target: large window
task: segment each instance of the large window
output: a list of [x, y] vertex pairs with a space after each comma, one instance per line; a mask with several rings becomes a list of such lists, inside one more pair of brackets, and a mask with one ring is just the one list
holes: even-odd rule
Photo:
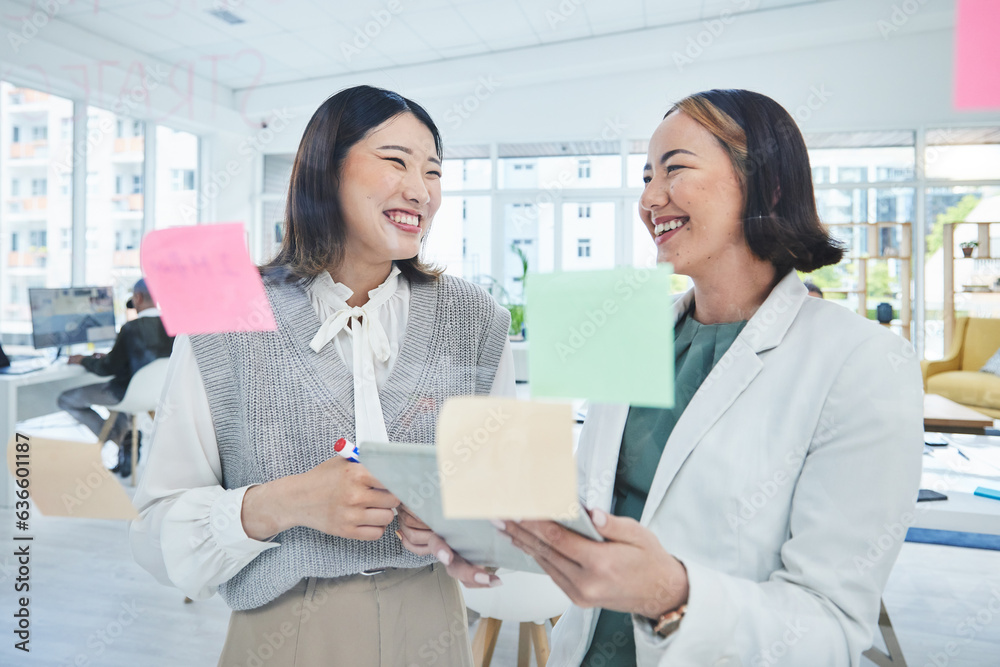
[[286, 206], [286, 199], [295, 155], [285, 154], [264, 155], [263, 162], [263, 173], [260, 239], [259, 247], [256, 252], [256, 260], [262, 263], [268, 260], [276, 254], [282, 241], [284, 230], [284, 217]]
[[503, 207], [504, 250], [503, 278], [504, 296], [509, 298], [512, 303], [522, 303], [524, 296], [524, 280], [526, 273], [551, 272], [554, 267], [555, 245], [555, 207], [551, 201], [540, 201], [536, 199], [527, 198], [505, 203]]
[[836, 301], [866, 317], [873, 318], [878, 303], [890, 303], [894, 314], [892, 326], [897, 333], [912, 339], [914, 308], [912, 286], [912, 232], [915, 213], [915, 136], [913, 132], [857, 132], [807, 135], [817, 208], [821, 220], [830, 227], [831, 234], [842, 242], [846, 250], [844, 260], [836, 266], [825, 267], [805, 277], [820, 287], [827, 298]]
[[[926, 208], [929, 228], [924, 258], [926, 282], [925, 354], [929, 358], [941, 358], [947, 350], [946, 332], [949, 310], [954, 316], [1000, 317], [1000, 235], [1000, 224], [984, 224], [1000, 222], [1000, 183], [993, 186], [974, 186], [928, 187], [926, 193]], [[960, 244], [973, 242], [979, 244], [967, 259], [963, 254]], [[946, 234], [951, 237], [952, 250], [950, 263], [945, 256]], [[951, 270], [951, 290], [947, 289], [946, 275]]]
[[446, 154], [446, 160], [442, 169], [442, 190], [446, 192], [452, 191], [489, 190], [492, 186], [492, 163], [489, 157], [489, 147], [461, 147], [458, 154], [452, 151]]
[[541, 189], [553, 190], [595, 188], [621, 188], [621, 158], [617, 155], [596, 155], [584, 157], [571, 156], [561, 157], [525, 157], [503, 158], [499, 160], [498, 171], [498, 186], [503, 189]]
[[[2, 82], [0, 86], [0, 177], [0, 238], [0, 333], [5, 344], [30, 344], [31, 329], [28, 288], [69, 286], [71, 280], [70, 248], [48, 243], [70, 232], [72, 217], [71, 189], [67, 178], [73, 168], [72, 151], [72, 101], [42, 92]], [[62, 130], [68, 121], [69, 132]]]
[[562, 255], [561, 266], [562, 270], [587, 270], [606, 269], [615, 267], [616, 233], [616, 211], [617, 205], [615, 201], [595, 201], [584, 203], [564, 203], [562, 209]]
[[199, 139], [196, 135], [162, 126], [156, 126], [156, 176], [157, 192], [155, 202], [155, 227], [160, 228], [198, 224], [199, 219], [198, 172]]
[[[139, 247], [146, 224], [144, 212], [150, 191], [156, 194], [156, 225], [194, 224], [199, 220], [198, 171], [199, 140], [195, 135], [157, 127], [156, 176], [153, 183], [146, 183], [147, 126], [141, 119], [122, 117], [103, 109], [4, 81], [0, 83], [0, 295], [0, 333], [5, 344], [30, 344], [31, 330], [28, 289], [32, 287], [65, 287], [77, 282], [116, 286], [116, 303], [122, 311], [126, 295], [139, 275]], [[74, 182], [85, 183], [85, 205], [74, 204]], [[78, 123], [86, 124], [86, 136], [74, 136]], [[83, 250], [83, 256], [74, 256], [74, 246]]]
[[444, 267], [447, 273], [461, 277], [480, 284], [488, 284], [491, 273], [490, 237], [491, 231], [491, 198], [487, 196], [471, 196], [445, 195], [441, 207], [436, 215], [425, 243], [422, 256], [425, 261]]
[[[879, 302], [893, 307], [893, 330], [908, 337], [931, 359], [943, 354], [946, 297], [943, 293], [942, 235], [954, 229], [954, 311], [1000, 316], [1000, 258], [1000, 218], [1000, 127], [809, 134], [806, 138], [819, 217], [848, 248], [844, 262], [808, 275], [835, 301], [872, 319]], [[592, 269], [623, 265], [654, 266], [657, 250], [637, 211], [647, 147], [646, 140], [622, 140], [485, 145], [450, 147], [442, 173], [443, 205], [424, 249], [424, 256], [452, 273], [490, 287], [498, 298], [517, 304], [523, 299], [524, 273]], [[261, 212], [264, 238], [271, 251], [278, 240], [292, 156], [265, 156]], [[991, 258], [981, 248], [968, 260], [961, 260], [958, 242], [989, 237]], [[672, 286], [677, 292], [689, 286], [690, 280], [676, 276]], [[918, 162], [917, 145], [928, 146]], [[990, 228], [978, 223], [997, 222]]]
[[[926, 246], [924, 251], [926, 316], [925, 323], [925, 357], [940, 358], [946, 353], [950, 326], [958, 316], [1000, 317], [1000, 260], [991, 258], [1000, 257], [1000, 226], [984, 223], [1000, 223], [1000, 128], [994, 127], [931, 129], [927, 131], [924, 161], [926, 176], [925, 203]], [[959, 245], [964, 242], [980, 244], [966, 259]], [[952, 258], [945, 257], [945, 243], [952, 243]]]
[[96, 107], [88, 107], [88, 116], [86, 232], [86, 260], [85, 283], [91, 285], [111, 285], [115, 287], [116, 306], [123, 313], [123, 304], [134, 283], [140, 276], [139, 247], [144, 227], [145, 186], [144, 182], [145, 142], [142, 124]]
[[491, 289], [499, 298], [500, 290], [493, 276], [492, 247], [492, 201], [491, 193], [493, 170], [489, 146], [461, 146], [456, 148], [449, 147], [442, 168], [442, 204], [425, 242], [422, 256], [424, 260], [445, 268], [447, 273], [461, 277]]

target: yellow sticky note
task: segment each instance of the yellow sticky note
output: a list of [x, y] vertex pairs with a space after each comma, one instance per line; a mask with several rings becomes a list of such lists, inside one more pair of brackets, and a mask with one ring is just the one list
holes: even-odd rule
[[574, 519], [579, 511], [576, 469], [572, 448], [573, 417], [570, 404], [546, 403], [487, 397], [458, 397], [447, 400], [441, 411], [436, 431], [437, 457], [444, 517], [449, 518]]
[[14, 479], [14, 493], [26, 488], [37, 509], [44, 515], [52, 516], [131, 520], [139, 517], [125, 491], [115, 477], [102, 464], [99, 444], [56, 440], [21, 434], [17, 434], [8, 442], [7, 453], [8, 467]]

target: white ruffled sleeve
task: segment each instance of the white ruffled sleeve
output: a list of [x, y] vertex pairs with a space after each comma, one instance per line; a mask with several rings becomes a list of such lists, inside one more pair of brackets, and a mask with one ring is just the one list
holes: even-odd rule
[[166, 384], [156, 415], [152, 440], [145, 451], [145, 470], [134, 500], [140, 516], [130, 527], [130, 543], [135, 560], [163, 584], [175, 586], [194, 600], [210, 598], [219, 586], [237, 573], [262, 552], [279, 544], [259, 541], [247, 536], [241, 522], [242, 501], [247, 487], [231, 490], [223, 488], [220, 458], [207, 397], [190, 343], [186, 336], [179, 336], [175, 341], [169, 364]]

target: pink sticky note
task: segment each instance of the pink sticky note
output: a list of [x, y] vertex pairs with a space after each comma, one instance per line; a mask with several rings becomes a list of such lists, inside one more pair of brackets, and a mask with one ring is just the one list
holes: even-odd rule
[[242, 222], [170, 228], [151, 232], [142, 241], [140, 255], [142, 268], [152, 295], [159, 305], [165, 329], [169, 335], [248, 331], [269, 331], [277, 328], [259, 273], [252, 262], [245, 244]]
[[1000, 3], [995, 0], [958, 0], [957, 12], [954, 103], [957, 109], [1000, 109], [1000, 41], [997, 37], [1000, 32]]

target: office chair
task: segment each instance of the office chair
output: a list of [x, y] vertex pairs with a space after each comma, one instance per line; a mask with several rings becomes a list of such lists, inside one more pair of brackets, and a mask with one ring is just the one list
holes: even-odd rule
[[549, 646], [544, 623], [548, 620], [554, 625], [570, 605], [570, 600], [547, 575], [499, 569], [498, 574], [505, 584], [498, 588], [471, 589], [463, 587], [463, 594], [468, 608], [479, 613], [481, 617], [473, 643], [473, 659], [475, 667], [490, 667], [501, 625], [505, 621], [521, 623], [518, 648], [518, 667], [528, 667], [530, 654], [533, 647], [538, 667], [544, 667], [549, 657]]
[[138, 461], [138, 414], [146, 412], [153, 418], [158, 402], [166, 381], [168, 358], [160, 358], [151, 362], [137, 371], [132, 378], [121, 401], [114, 405], [105, 406], [111, 411], [103, 426], [97, 442], [102, 446], [107, 440], [113, 425], [119, 413], [129, 414], [132, 418], [132, 469], [130, 477], [130, 485], [135, 486], [136, 473]]

